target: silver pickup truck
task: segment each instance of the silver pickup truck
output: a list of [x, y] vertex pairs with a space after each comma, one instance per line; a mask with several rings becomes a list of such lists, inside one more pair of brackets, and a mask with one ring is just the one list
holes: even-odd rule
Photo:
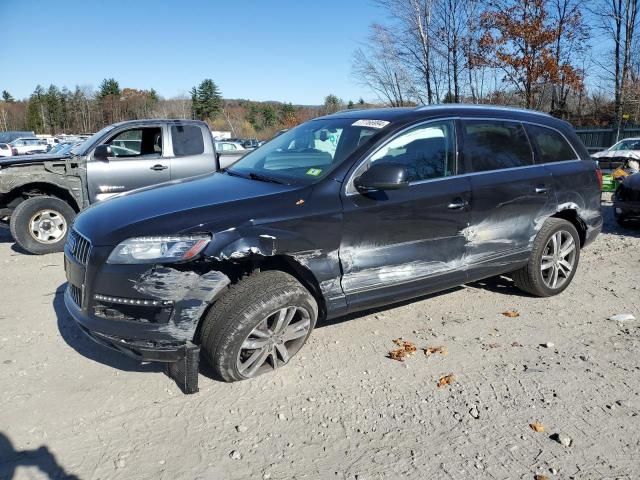
[[25, 250], [34, 254], [62, 251], [71, 222], [77, 213], [92, 204], [115, 195], [151, 185], [213, 172], [231, 165], [243, 155], [236, 153], [217, 153], [211, 133], [205, 122], [185, 120], [159, 120], [154, 119], [122, 122], [105, 127], [63, 156], [39, 155], [0, 158], [0, 221], [9, 225], [14, 240]]

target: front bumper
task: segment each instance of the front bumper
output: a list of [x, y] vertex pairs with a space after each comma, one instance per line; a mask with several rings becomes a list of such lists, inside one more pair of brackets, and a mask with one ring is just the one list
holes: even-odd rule
[[[65, 305], [71, 316], [85, 334], [94, 341], [99, 344], [116, 350], [140, 361], [174, 362], [184, 358], [186, 342], [168, 342], [136, 339], [123, 337], [127, 330], [118, 325], [114, 325], [112, 321], [93, 318], [82, 311], [75, 302], [71, 294], [71, 285], [66, 288], [64, 297]], [[141, 328], [133, 334], [138, 337], [143, 336], [152, 337]]]
[[614, 211], [616, 218], [635, 219], [640, 219], [640, 201], [625, 201], [614, 199], [613, 205]]
[[188, 269], [183, 266], [141, 265], [114, 265], [106, 263], [111, 247], [92, 247], [88, 241], [82, 237], [82, 248], [78, 247], [79, 235], [73, 231], [74, 241], [65, 245], [65, 269], [68, 285], [64, 297], [66, 307], [74, 320], [90, 338], [99, 343], [143, 361], [175, 362], [185, 357], [185, 346], [192, 344], [198, 324], [206, 309], [230, 281], [222, 272], [213, 271], [199, 274], [190, 268], [203, 270], [204, 265], [190, 264]]

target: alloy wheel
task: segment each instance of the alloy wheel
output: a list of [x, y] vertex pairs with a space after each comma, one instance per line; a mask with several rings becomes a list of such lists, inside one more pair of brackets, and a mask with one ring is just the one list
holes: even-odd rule
[[568, 231], [561, 230], [554, 233], [549, 239], [544, 249], [540, 267], [543, 281], [548, 288], [555, 289], [561, 288], [569, 279], [575, 266], [576, 252], [576, 246], [574, 238]]
[[277, 368], [287, 363], [291, 357], [297, 353], [304, 343], [311, 327], [311, 322], [309, 314], [305, 309], [294, 306], [288, 306], [271, 313], [256, 325], [243, 342], [238, 353], [237, 362], [237, 368], [240, 374], [247, 379]]

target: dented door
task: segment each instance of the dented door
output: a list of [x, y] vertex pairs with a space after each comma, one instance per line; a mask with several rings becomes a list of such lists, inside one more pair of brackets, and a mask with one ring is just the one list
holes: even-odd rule
[[470, 224], [464, 231], [467, 253], [467, 261], [473, 277], [486, 276], [508, 269], [509, 264], [527, 258], [535, 236], [547, 217], [555, 213], [556, 200], [551, 173], [541, 165], [535, 165], [532, 150], [522, 124], [518, 121], [483, 120], [462, 120], [463, 150], [470, 174], [472, 206]]
[[343, 272], [342, 284], [350, 309], [363, 304], [373, 305], [395, 299], [400, 300], [431, 291], [463, 283], [465, 279], [463, 265], [465, 250], [465, 239], [462, 234], [469, 220], [470, 181], [466, 176], [457, 176], [455, 130], [453, 121], [440, 120], [414, 126], [401, 133], [382, 147], [357, 169], [352, 178], [356, 177], [373, 162], [390, 162], [406, 166], [411, 184], [398, 190], [377, 191], [363, 194], [356, 191], [348, 184], [343, 199], [344, 216], [343, 233], [339, 254]]

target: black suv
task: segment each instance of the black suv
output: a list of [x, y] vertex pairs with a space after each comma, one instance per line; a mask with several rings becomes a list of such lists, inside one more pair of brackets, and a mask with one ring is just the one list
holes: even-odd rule
[[64, 302], [74, 319], [92, 339], [143, 360], [175, 362], [184, 358], [187, 346], [200, 349], [220, 377], [230, 382], [249, 378], [285, 365], [301, 349], [318, 321], [360, 310], [392, 303], [500, 274], [509, 274], [517, 286], [535, 296], [552, 296], [569, 286], [578, 266], [580, 252], [601, 230], [599, 171], [569, 124], [540, 113], [513, 109], [470, 106], [440, 106], [432, 107], [347, 111], [309, 121], [280, 135], [225, 170], [193, 179], [147, 188], [94, 205], [77, 216], [64, 253], [68, 284]]

